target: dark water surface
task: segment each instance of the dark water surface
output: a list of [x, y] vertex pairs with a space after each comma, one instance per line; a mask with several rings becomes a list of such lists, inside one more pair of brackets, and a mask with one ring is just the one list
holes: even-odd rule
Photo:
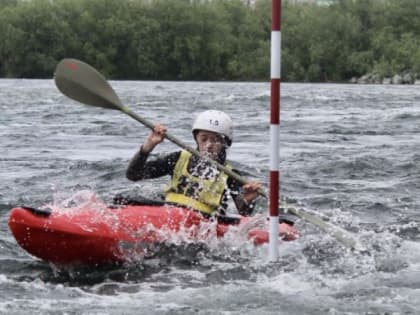
[[[282, 88], [281, 145], [281, 194], [320, 214], [330, 218], [330, 222], [351, 231], [366, 248], [367, 252], [351, 252], [307, 222], [296, 221], [303, 236], [295, 242], [281, 243], [279, 262], [267, 263], [267, 247], [255, 248], [246, 242], [222, 241], [205, 249], [193, 247], [171, 248], [154, 259], [134, 262], [128, 266], [62, 270], [29, 256], [16, 244], [7, 226], [9, 210], [16, 205], [38, 205], [95, 197], [108, 201], [118, 192], [140, 192], [148, 196], [160, 192], [167, 182], [166, 178], [139, 183], [128, 182], [124, 175], [126, 165], [149, 131], [122, 113], [77, 105], [60, 94], [51, 80], [0, 80], [0, 314], [417, 314], [420, 307], [420, 246], [419, 242], [420, 200], [420, 89], [414, 86], [284, 84]], [[228, 156], [252, 179], [267, 183], [269, 151], [269, 85], [265, 83], [111, 82], [125, 104], [148, 119], [165, 123], [172, 134], [192, 145], [191, 123], [196, 113], [206, 109], [221, 109], [231, 114], [235, 123], [235, 138]], [[178, 149], [166, 141], [155, 152], [167, 152]]]

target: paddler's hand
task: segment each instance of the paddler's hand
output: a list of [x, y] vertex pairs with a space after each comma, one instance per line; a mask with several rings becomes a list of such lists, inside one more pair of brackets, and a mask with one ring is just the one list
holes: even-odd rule
[[165, 137], [167, 129], [164, 125], [158, 123], [154, 125], [154, 129], [149, 134], [144, 143], [142, 147], [143, 152], [148, 153], [152, 151], [156, 145], [157, 145], [163, 141]]
[[254, 181], [256, 182], [250, 182], [242, 186], [243, 192], [243, 198], [246, 204], [248, 204], [258, 197], [258, 191], [261, 187], [261, 183]]

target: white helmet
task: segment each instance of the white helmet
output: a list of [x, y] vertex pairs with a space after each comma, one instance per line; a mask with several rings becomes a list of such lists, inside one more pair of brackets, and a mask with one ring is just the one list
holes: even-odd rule
[[221, 111], [215, 110], [208, 110], [198, 114], [193, 124], [192, 131], [195, 135], [195, 131], [202, 130], [214, 132], [222, 135], [226, 137], [227, 143], [229, 147], [232, 143], [233, 137], [233, 124], [230, 116], [225, 113]]

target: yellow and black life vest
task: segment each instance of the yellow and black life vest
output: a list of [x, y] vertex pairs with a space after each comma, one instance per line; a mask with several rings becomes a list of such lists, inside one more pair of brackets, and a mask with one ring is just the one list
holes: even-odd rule
[[[194, 209], [207, 214], [211, 214], [216, 211], [221, 202], [224, 191], [226, 189], [228, 176], [224, 173], [217, 170], [216, 175], [209, 179], [204, 179], [189, 173], [188, 166], [192, 153], [182, 150], [174, 169], [172, 179], [165, 192], [166, 193], [165, 202], [174, 203]], [[225, 166], [230, 169], [230, 166]]]

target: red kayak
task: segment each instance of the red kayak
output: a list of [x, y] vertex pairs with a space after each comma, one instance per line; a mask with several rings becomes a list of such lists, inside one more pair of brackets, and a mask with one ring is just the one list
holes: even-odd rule
[[[256, 245], [260, 245], [268, 242], [268, 234], [265, 217], [231, 217], [216, 220], [206, 218], [199, 213], [186, 209], [172, 206], [130, 205], [115, 207], [97, 203], [74, 208], [49, 209], [45, 210], [23, 207], [11, 209], [9, 221], [9, 226], [18, 244], [31, 254], [45, 261], [60, 265], [93, 265], [124, 262], [135, 257], [146, 257], [151, 245], [166, 243], [195, 242], [207, 242], [211, 239], [221, 238], [231, 233], [242, 235]], [[288, 241], [296, 239], [299, 235], [297, 230], [291, 225], [284, 223], [279, 223], [279, 233], [281, 238]]]

